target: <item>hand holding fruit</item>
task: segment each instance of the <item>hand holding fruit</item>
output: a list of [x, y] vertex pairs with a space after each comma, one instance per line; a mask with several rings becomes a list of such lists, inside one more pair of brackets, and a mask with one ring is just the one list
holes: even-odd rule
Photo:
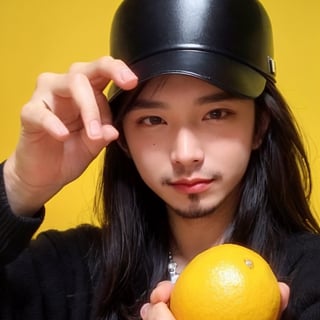
[[[209, 249], [192, 260], [180, 276], [175, 287], [168, 281], [161, 282], [153, 291], [150, 298], [150, 303], [143, 306], [141, 310], [142, 320], [171, 320], [175, 319], [182, 320], [233, 319], [254, 319], [258, 313], [258, 318], [268, 319], [278, 319], [288, 304], [289, 294], [289, 287], [283, 283], [277, 283], [271, 270], [264, 260], [254, 252], [243, 247], [231, 245], [224, 245]], [[263, 283], [268, 286], [268, 291], [263, 287]]]

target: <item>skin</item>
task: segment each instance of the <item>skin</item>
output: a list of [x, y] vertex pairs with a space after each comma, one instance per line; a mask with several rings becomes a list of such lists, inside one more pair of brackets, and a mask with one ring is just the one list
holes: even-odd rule
[[66, 74], [45, 73], [39, 76], [35, 90], [29, 102], [21, 110], [21, 132], [19, 141], [15, 151], [7, 160], [4, 169], [4, 178], [8, 199], [12, 209], [18, 215], [32, 215], [45, 203], [66, 184], [80, 176], [89, 164], [109, 142], [118, 138], [118, 132], [112, 125], [112, 118], [108, 103], [103, 91], [111, 80], [124, 90], [133, 89], [137, 84], [137, 78], [123, 62], [109, 57], [103, 57], [95, 61], [87, 63], [74, 63]]
[[[219, 121], [205, 118], [212, 107], [212, 103], [197, 104], [196, 98], [218, 89], [199, 80], [181, 77], [173, 77], [166, 81], [161, 90], [155, 91], [161, 82], [151, 81], [143, 92], [143, 98], [149, 101], [156, 98], [166, 104], [165, 111], [161, 108], [166, 125], [149, 126], [147, 119], [141, 127], [135, 120], [138, 112], [143, 112], [141, 106], [128, 114], [124, 121], [129, 154], [136, 162], [140, 172], [146, 183], [166, 201], [172, 230], [174, 234], [173, 245], [176, 249], [175, 258], [182, 266], [198, 252], [221, 241], [224, 231], [231, 221], [237, 197], [238, 185], [247, 163], [250, 151], [258, 145], [253, 133], [253, 104], [248, 100], [233, 100], [228, 107], [232, 108], [237, 104], [237, 116], [231, 116]], [[79, 176], [106, 145], [117, 139], [119, 134], [112, 124], [112, 119], [108, 103], [103, 91], [110, 81], [114, 81], [119, 87], [125, 90], [133, 89], [139, 80], [123, 62], [109, 57], [103, 57], [93, 62], [73, 64], [68, 72], [64, 74], [46, 73], [39, 76], [36, 88], [30, 100], [21, 111], [21, 132], [19, 141], [15, 151], [7, 160], [4, 167], [4, 176], [6, 192], [11, 209], [16, 215], [31, 216], [39, 209], [64, 186]], [[142, 319], [173, 319], [167, 307], [171, 285], [167, 283], [159, 285], [151, 296], [150, 301], [142, 310]], [[184, 179], [195, 177], [208, 180], [189, 185]], [[150, 167], [148, 163], [154, 161], [159, 165], [158, 158], [163, 164], [157, 171]], [[208, 134], [215, 136], [212, 145], [216, 148], [208, 148]], [[229, 158], [239, 156], [239, 165], [235, 166]], [[238, 128], [228, 136], [224, 128], [230, 127]], [[210, 223], [213, 229], [205, 233], [200, 231]], [[289, 289], [282, 294], [284, 301], [288, 301]], [[147, 131], [143, 144], [139, 144], [138, 139]], [[176, 97], [173, 91], [172, 86], [178, 88]], [[161, 135], [165, 136], [169, 141], [160, 140]], [[187, 110], [182, 114], [179, 110], [183, 107]], [[188, 84], [188, 90], [181, 90]], [[190, 238], [197, 239], [193, 244]], [[224, 152], [218, 153], [218, 148]], [[186, 106], [181, 105], [182, 100]]]
[[134, 104], [133, 108], [124, 118], [123, 127], [129, 153], [145, 183], [167, 203], [170, 223], [174, 236], [173, 242], [174, 254], [179, 266], [183, 266], [198, 253], [222, 241], [225, 232], [232, 220], [239, 198], [239, 186], [247, 167], [252, 149], [256, 148], [260, 139], [254, 132], [255, 107], [253, 100], [235, 97], [208, 83], [192, 77], [177, 75], [172, 75], [153, 79], [144, 89]]

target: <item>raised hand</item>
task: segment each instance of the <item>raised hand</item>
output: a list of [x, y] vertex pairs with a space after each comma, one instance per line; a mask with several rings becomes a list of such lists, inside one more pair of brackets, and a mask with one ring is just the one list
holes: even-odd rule
[[112, 118], [108, 102], [103, 91], [111, 80], [124, 90], [133, 89], [137, 84], [137, 78], [123, 62], [109, 57], [104, 57], [92, 62], [73, 64], [68, 72], [64, 74], [45, 73], [39, 76], [36, 88], [30, 100], [23, 108], [21, 114], [21, 134], [16, 150], [7, 161], [4, 168], [4, 175], [7, 194], [12, 210], [17, 214], [32, 214], [65, 185], [78, 177], [106, 145], [118, 137], [118, 132], [112, 125]]

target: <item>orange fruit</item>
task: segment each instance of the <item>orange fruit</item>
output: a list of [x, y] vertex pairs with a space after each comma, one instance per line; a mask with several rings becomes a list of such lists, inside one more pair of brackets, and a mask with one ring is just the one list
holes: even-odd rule
[[211, 320], [215, 319], [222, 320], [274, 320], [278, 318], [280, 307], [280, 292], [277, 280], [269, 265], [260, 255], [253, 251], [240, 245], [228, 244], [223, 244], [211, 248], [201, 253], [192, 260], [186, 267], [180, 275], [172, 291], [170, 302], [170, 308], [174, 316], [178, 320]]

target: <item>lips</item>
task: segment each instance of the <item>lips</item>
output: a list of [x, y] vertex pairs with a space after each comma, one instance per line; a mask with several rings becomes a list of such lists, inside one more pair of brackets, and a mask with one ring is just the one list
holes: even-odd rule
[[194, 179], [190, 180], [186, 179], [182, 179], [169, 183], [173, 187], [178, 191], [183, 193], [190, 194], [200, 193], [205, 191], [209, 189], [214, 179]]

